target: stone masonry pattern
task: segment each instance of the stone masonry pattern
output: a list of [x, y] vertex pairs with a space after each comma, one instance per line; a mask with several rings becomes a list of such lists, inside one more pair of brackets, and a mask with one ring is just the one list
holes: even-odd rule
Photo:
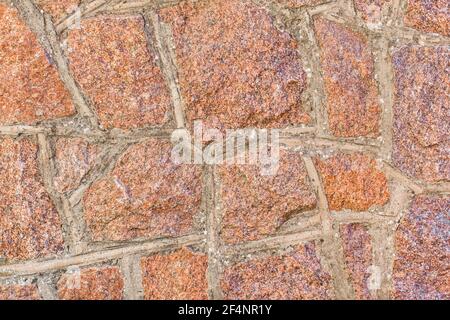
[[[0, 300], [64, 300], [349, 299], [366, 300], [387, 299], [450, 300], [450, 16], [448, 0], [0, 0]], [[172, 133], [179, 129], [192, 130], [199, 119], [205, 127], [219, 130], [255, 128], [280, 130], [280, 165], [276, 175], [264, 176], [254, 164], [182, 164], [172, 162]]]

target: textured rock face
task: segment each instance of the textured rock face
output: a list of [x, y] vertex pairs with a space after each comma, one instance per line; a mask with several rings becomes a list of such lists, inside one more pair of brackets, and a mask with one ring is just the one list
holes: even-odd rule
[[172, 145], [167, 141], [151, 139], [145, 142], [130, 147], [118, 161], [115, 168], [108, 176], [93, 184], [86, 193], [84, 199], [85, 218], [91, 233], [92, 238], [96, 241], [109, 240], [117, 241], [160, 236], [180, 236], [193, 230], [194, 216], [199, 214], [202, 194], [202, 175], [200, 166], [190, 165], [175, 165], [171, 160], [171, 153]]
[[371, 298], [371, 296], [368, 285], [372, 263], [372, 249], [371, 238], [365, 226], [360, 224], [350, 224], [341, 226], [340, 231], [343, 244], [346, 266], [350, 276], [355, 292], [356, 299], [362, 300]]
[[94, 164], [99, 152], [98, 147], [81, 138], [58, 138], [55, 144], [55, 164], [57, 172], [55, 179], [55, 187], [60, 192], [66, 192], [71, 191], [77, 188], [86, 174], [87, 174]]
[[203, 254], [195, 253], [188, 249], [184, 248], [170, 254], [160, 254], [141, 259], [141, 264], [145, 299], [152, 300], [204, 300], [208, 299], [208, 287], [206, 274], [207, 270], [207, 256]]
[[363, 136], [374, 137], [379, 135], [380, 108], [378, 98], [378, 91], [374, 76], [374, 70], [373, 59], [364, 35], [353, 31], [340, 24], [321, 18], [315, 18], [314, 23], [315, 30], [321, 51], [321, 65], [324, 75], [324, 81], [327, 97], [327, 106], [329, 122], [329, 127], [333, 135], [340, 137], [354, 137]]
[[17, 10], [4, 4], [0, 4], [0, 125], [11, 124], [32, 124], [40, 121], [59, 118], [73, 115], [75, 111], [69, 94], [58, 76], [56, 68], [49, 56], [40, 45], [36, 37], [21, 19]]
[[33, 284], [27, 285], [0, 285], [0, 300], [40, 300], [41, 298], [37, 286]]
[[302, 105], [301, 97], [306, 85], [306, 76], [303, 70], [295, 40], [286, 33], [279, 31], [266, 11], [257, 7], [248, 0], [215, 0], [205, 3], [184, 2], [173, 8], [165, 9], [160, 12], [162, 18], [172, 26], [174, 37], [181, 89], [186, 108], [187, 118], [190, 124], [194, 119], [202, 119], [206, 127], [223, 128], [254, 127], [279, 127], [296, 124], [309, 123], [310, 119]]
[[107, 128], [131, 129], [148, 126], [161, 126], [168, 121], [168, 111], [171, 105], [169, 92], [161, 71], [157, 65], [155, 53], [149, 51], [144, 28], [144, 20], [139, 16], [102, 16], [81, 21], [81, 29], [71, 30], [68, 37], [70, 67], [77, 81], [92, 100], [102, 125]]
[[83, 269], [78, 273], [67, 273], [62, 276], [58, 282], [57, 286], [59, 298], [65, 300], [119, 300], [123, 299], [123, 291], [124, 285], [123, 278], [118, 267], [103, 267], [101, 268], [93, 268]]
[[42, 177], [38, 167], [38, 146], [28, 138], [17, 141], [8, 138], [0, 139], [0, 256], [12, 261], [48, 257], [60, 253], [63, 249], [63, 243], [60, 218], [49, 196], [44, 187]]
[[303, 161], [298, 153], [288, 152], [282, 152], [281, 157], [280, 168], [275, 176], [261, 176], [259, 166], [244, 165], [222, 166], [217, 170], [221, 181], [221, 200], [223, 208], [222, 239], [228, 243], [236, 243], [244, 241], [257, 240], [272, 234], [293, 215], [302, 211], [314, 208], [317, 200], [309, 184]]
[[35, 3], [40, 7], [47, 13], [51, 15], [56, 22], [61, 19], [65, 16], [75, 11], [82, 2], [81, 0], [35, 0]]
[[394, 299], [441, 299], [448, 300], [450, 296], [449, 250], [450, 232], [449, 224], [450, 212], [450, 196], [418, 196], [414, 201], [411, 208], [401, 222], [396, 234], [395, 248], [396, 254], [393, 277], [394, 287]]
[[408, 0], [407, 4], [407, 8], [404, 21], [407, 26], [411, 27], [424, 32], [440, 33], [445, 36], [450, 36], [450, 20], [449, 5], [447, 0], [435, 0], [431, 1], [427, 0]]
[[355, 7], [357, 11], [362, 17], [366, 22], [376, 24], [381, 22], [382, 16], [382, 12], [384, 8], [387, 8], [392, 5], [392, 0], [355, 0]]
[[333, 295], [331, 278], [322, 268], [316, 255], [315, 247], [312, 243], [297, 247], [291, 253], [280, 256], [271, 256], [264, 258], [257, 258], [228, 267], [222, 276], [221, 285], [223, 291], [226, 299], [241, 299], [262, 300], [267, 299], [276, 300], [280, 299], [301, 300], [330, 299]]
[[326, 160], [316, 159], [316, 166], [322, 178], [326, 195], [331, 210], [342, 210], [347, 209], [357, 211], [364, 211], [376, 205], [381, 206], [387, 203], [390, 196], [385, 175], [377, 169], [376, 161], [366, 155], [357, 153], [355, 154], [338, 154]]
[[450, 147], [448, 136], [450, 129], [450, 102], [448, 94], [448, 88], [450, 81], [448, 73], [449, 49], [445, 47], [426, 47], [412, 46], [398, 49], [394, 54], [393, 61], [395, 72], [395, 88], [393, 156], [394, 164], [402, 171], [408, 175], [430, 182], [450, 181], [450, 157], [448, 151]]

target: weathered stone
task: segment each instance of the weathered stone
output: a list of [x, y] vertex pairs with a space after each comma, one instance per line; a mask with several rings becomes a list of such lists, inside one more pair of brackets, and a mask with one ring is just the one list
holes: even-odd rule
[[67, 192], [76, 189], [80, 184], [82, 180], [92, 167], [94, 164], [99, 152], [98, 146], [90, 143], [82, 138], [66, 138], [62, 137], [57, 139], [55, 143], [55, 165], [57, 173], [54, 179], [56, 189], [60, 192]]
[[38, 146], [28, 138], [16, 141], [10, 138], [1, 139], [0, 148], [0, 255], [11, 261], [49, 257], [61, 252], [63, 248], [63, 242], [60, 218], [43, 184], [43, 180], [38, 165]]
[[82, 269], [78, 272], [68, 272], [61, 276], [57, 284], [58, 294], [59, 298], [63, 300], [119, 300], [123, 299], [123, 293], [124, 283], [122, 275], [118, 267], [96, 267], [94, 268]]
[[356, 299], [363, 300], [372, 298], [369, 290], [368, 283], [371, 273], [372, 261], [372, 247], [371, 238], [368, 231], [364, 225], [353, 223], [355, 224], [341, 225], [340, 232], [343, 244], [346, 266], [352, 282]]
[[208, 300], [207, 265], [208, 259], [206, 255], [199, 253], [195, 253], [188, 249], [184, 248], [170, 254], [159, 254], [144, 258], [141, 261], [143, 283], [145, 299], [150, 300]]
[[74, 12], [78, 8], [82, 1], [80, 0], [56, 0], [58, 1], [52, 0], [35, 0], [36, 4], [44, 11], [52, 16], [55, 21], [59, 21], [64, 17]]
[[28, 27], [21, 19], [16, 9], [0, 3], [0, 125], [17, 124], [32, 124], [40, 121], [59, 118], [73, 115], [75, 111], [71, 98], [59, 77], [53, 61], [40, 45], [36, 37]]
[[280, 159], [280, 166], [275, 176], [261, 176], [260, 167], [255, 165], [223, 165], [218, 168], [218, 172], [221, 182], [221, 201], [223, 209], [223, 216], [221, 236], [226, 243], [235, 243], [259, 239], [275, 233], [277, 229], [293, 215], [302, 211], [315, 208], [316, 198], [309, 183], [306, 170], [300, 154], [292, 152], [282, 151]]
[[381, 206], [385, 205], [388, 201], [390, 196], [387, 184], [387, 179], [384, 173], [378, 170], [375, 160], [366, 155], [358, 153], [354, 154], [344, 154], [340, 153], [326, 160], [316, 159], [315, 162], [318, 170], [322, 178], [326, 195], [328, 200], [329, 208], [336, 211], [347, 209], [357, 211], [365, 211], [376, 205]]
[[395, 243], [396, 253], [393, 275], [394, 290], [393, 294], [395, 299], [422, 300], [437, 299], [446, 300], [450, 299], [450, 257], [449, 250], [450, 230], [449, 226], [450, 208], [450, 196], [418, 196], [414, 201], [411, 208], [401, 222], [397, 230]]
[[253, 259], [245, 262], [239, 263], [227, 268], [222, 276], [221, 283], [222, 290], [226, 299], [237, 300], [279, 300], [316, 300], [329, 299], [334, 296], [333, 292], [331, 276], [322, 269], [313, 244], [310, 243], [302, 246], [299, 246], [289, 253], [279, 256], [271, 256]]
[[445, 36], [450, 36], [450, 17], [448, 0], [408, 0], [406, 12], [404, 21], [407, 26], [411, 27], [424, 32], [439, 33]]
[[41, 298], [37, 286], [33, 284], [26, 284], [22, 285], [16, 284], [11, 285], [0, 285], [0, 300], [40, 300]]
[[306, 86], [306, 76], [301, 63], [296, 41], [288, 34], [277, 29], [268, 13], [246, 0], [215, 0], [206, 2], [183, 2], [177, 6], [161, 10], [160, 14], [164, 21], [170, 23], [174, 35], [175, 49], [178, 64], [181, 90], [186, 107], [187, 120], [190, 124], [197, 119], [203, 120], [206, 127], [222, 128], [255, 127], [281, 127], [309, 123], [310, 118], [302, 104], [302, 93]]
[[429, 182], [450, 181], [450, 141], [448, 137], [450, 130], [450, 108], [449, 91], [450, 77], [447, 71], [450, 51], [447, 47], [427, 47], [411, 46], [400, 48], [394, 52], [393, 59], [395, 74], [395, 94], [393, 140], [393, 161], [396, 167], [408, 175]]
[[377, 24], [381, 23], [384, 9], [392, 5], [392, 0], [355, 0], [355, 7], [357, 11], [367, 23], [373, 24]]
[[81, 87], [91, 98], [102, 125], [107, 128], [131, 129], [148, 126], [163, 126], [168, 120], [168, 112], [171, 107], [170, 95], [162, 73], [156, 62], [157, 56], [149, 48], [144, 28], [144, 20], [139, 16], [101, 16], [81, 21], [81, 29], [71, 30], [68, 35], [69, 56], [70, 68]]
[[360, 136], [375, 137], [380, 135], [379, 126], [381, 109], [379, 105], [378, 90], [374, 77], [374, 65], [372, 55], [365, 36], [342, 25], [323, 18], [315, 18], [314, 25], [321, 52], [321, 65], [324, 75], [325, 88], [327, 96], [327, 104], [329, 127], [333, 135], [340, 137], [356, 137]]
[[202, 175], [201, 166], [183, 164], [179, 165], [174, 164], [171, 159], [172, 146], [170, 142], [156, 139], [151, 139], [145, 142], [134, 145], [125, 152], [118, 161], [114, 169], [108, 176], [93, 184], [85, 194], [84, 201], [85, 218], [94, 241], [112, 240], [116, 241], [145, 238], [168, 236], [179, 236], [192, 231], [194, 227], [194, 216], [199, 213], [202, 195]]

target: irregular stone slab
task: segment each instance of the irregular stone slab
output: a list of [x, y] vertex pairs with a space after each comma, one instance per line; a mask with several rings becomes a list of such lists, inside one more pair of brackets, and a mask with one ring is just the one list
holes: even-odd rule
[[365, 211], [376, 205], [383, 206], [388, 202], [390, 195], [385, 174], [378, 169], [375, 160], [364, 154], [345, 154], [341, 153], [325, 160], [316, 159], [315, 163], [323, 181], [325, 191], [330, 209], [338, 211], [347, 209], [357, 211]]
[[262, 176], [259, 166], [249, 165], [223, 165], [218, 168], [218, 175], [221, 181], [221, 204], [223, 208], [223, 215], [221, 236], [226, 243], [235, 243], [260, 239], [274, 234], [279, 227], [293, 215], [314, 208], [316, 204], [316, 197], [310, 185], [304, 163], [299, 153], [283, 151], [281, 155], [279, 171], [273, 176]]
[[150, 51], [144, 27], [144, 19], [140, 16], [101, 16], [82, 20], [80, 29], [71, 30], [68, 35], [69, 57], [70, 68], [79, 84], [92, 100], [101, 124], [106, 128], [130, 129], [151, 126], [161, 126], [167, 123], [171, 106], [171, 100], [167, 86], [162, 73], [156, 62], [157, 58], [154, 52]]
[[369, 290], [368, 283], [371, 273], [371, 269], [373, 258], [371, 237], [367, 229], [364, 225], [356, 223], [351, 224], [340, 226], [340, 233], [343, 244], [346, 267], [349, 273], [355, 292], [356, 299], [361, 300], [372, 299], [371, 294]]
[[374, 137], [379, 136], [380, 130], [379, 126], [381, 110], [379, 104], [378, 89], [374, 77], [374, 65], [367, 38], [362, 34], [352, 30], [342, 25], [323, 18], [315, 18], [314, 25], [316, 34], [321, 51], [321, 65], [324, 75], [325, 88], [327, 97], [327, 106], [329, 127], [333, 135], [340, 137], [357, 137], [361, 136]]
[[450, 78], [448, 73], [449, 49], [445, 47], [429, 47], [411, 46], [397, 49], [393, 55], [393, 62], [395, 74], [395, 93], [393, 139], [393, 151], [392, 156], [394, 165], [409, 176], [429, 182], [450, 181], [450, 140], [448, 136], [450, 129], [450, 107], [449, 90]]
[[289, 253], [279, 256], [272, 256], [257, 258], [233, 265], [225, 269], [221, 279], [221, 284], [222, 290], [226, 299], [237, 300], [317, 300], [330, 299], [334, 296], [331, 276], [321, 267], [314, 244], [310, 243], [296, 247]]
[[38, 146], [30, 139], [14, 140], [10, 138], [0, 139], [0, 256], [12, 261], [50, 257], [62, 252], [64, 247], [61, 226], [61, 220], [44, 186], [38, 162]]
[[395, 299], [420, 300], [448, 300], [450, 296], [450, 255], [449, 251], [450, 231], [450, 196], [417, 196], [414, 201], [409, 211], [402, 220], [396, 232], [395, 244], [396, 254], [393, 275], [394, 290], [393, 294]]
[[208, 257], [204, 254], [192, 252], [190, 249], [184, 248], [169, 254], [159, 254], [144, 258], [141, 261], [142, 274], [145, 299], [150, 300], [208, 300], [208, 288], [207, 277]]
[[0, 285], [0, 300], [40, 300], [41, 298], [40, 294], [36, 285], [34, 284], [23, 284], [25, 285], [17, 284], [12, 284], [10, 285]]
[[186, 108], [187, 119], [190, 125], [195, 120], [203, 120], [205, 127], [225, 128], [260, 127], [282, 127], [307, 123], [311, 120], [302, 103], [302, 93], [306, 87], [306, 75], [302, 67], [296, 41], [288, 34], [277, 29], [268, 13], [247, 0], [215, 0], [206, 2], [198, 2], [188, 1], [167, 9], [161, 9], [160, 14], [162, 19], [172, 27], [176, 56], [178, 65], [181, 90]]
[[36, 37], [23, 21], [15, 8], [0, 3], [0, 125], [23, 124], [33, 124], [40, 121], [62, 118], [75, 114], [75, 109], [72, 103], [70, 95], [59, 77], [56, 67], [49, 55], [43, 50]]
[[201, 166], [193, 165], [175, 165], [171, 159], [172, 146], [170, 142], [156, 139], [151, 139], [145, 142], [137, 144], [129, 148], [119, 159], [114, 169], [109, 175], [93, 184], [85, 194], [84, 199], [84, 215], [92, 237], [93, 241], [121, 241], [133, 239], [184, 235], [194, 230], [194, 217], [199, 214], [202, 196], [202, 173]]
[[450, 36], [450, 18], [449, 5], [447, 0], [435, 0], [431, 1], [427, 0], [408, 0], [404, 21], [407, 26], [411, 27], [424, 32], [439, 33], [445, 36]]

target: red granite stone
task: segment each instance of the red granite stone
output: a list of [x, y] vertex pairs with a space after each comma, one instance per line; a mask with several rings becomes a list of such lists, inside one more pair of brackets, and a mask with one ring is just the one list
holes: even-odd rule
[[249, 0], [214, 0], [205, 2], [185, 1], [176, 6], [160, 10], [160, 17], [172, 27], [181, 90], [185, 104], [187, 119], [190, 125], [196, 119], [203, 120], [205, 126], [221, 129], [226, 128], [255, 127], [281, 127], [309, 123], [311, 120], [302, 103], [302, 93], [306, 87], [306, 75], [303, 70], [296, 40], [287, 33], [279, 30], [266, 10], [259, 8]]
[[418, 300], [446, 300], [450, 299], [450, 256], [449, 252], [450, 238], [449, 218], [450, 214], [450, 196], [427, 196], [417, 196], [410, 209], [403, 218], [396, 232], [395, 244], [396, 252], [393, 274], [393, 297], [397, 299]]
[[190, 249], [184, 248], [169, 254], [159, 254], [144, 258], [141, 261], [144, 292], [146, 300], [208, 300], [207, 265], [208, 259], [206, 255], [199, 253], [193, 253]]
[[73, 115], [75, 111], [70, 95], [60, 79], [55, 65], [48, 53], [43, 50], [36, 37], [24, 22], [15, 8], [0, 3], [0, 125], [19, 124], [31, 124], [45, 120], [56, 119]]

